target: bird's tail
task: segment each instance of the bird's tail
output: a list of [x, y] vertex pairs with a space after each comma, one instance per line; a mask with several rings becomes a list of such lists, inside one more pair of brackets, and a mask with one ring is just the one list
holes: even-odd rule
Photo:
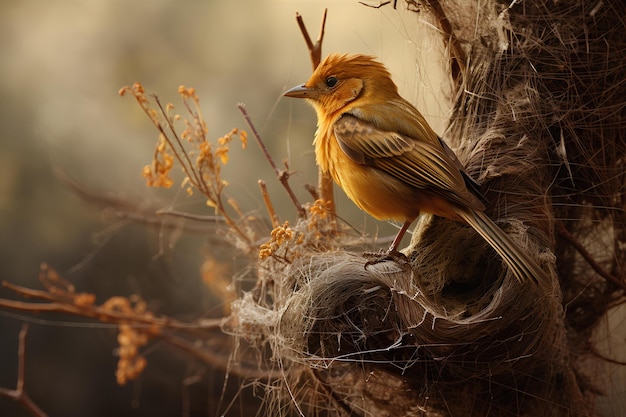
[[536, 284], [541, 283], [545, 286], [549, 282], [546, 274], [528, 254], [521, 248], [496, 224], [483, 212], [465, 208], [457, 210], [457, 214], [468, 224], [502, 257], [520, 283], [532, 281]]

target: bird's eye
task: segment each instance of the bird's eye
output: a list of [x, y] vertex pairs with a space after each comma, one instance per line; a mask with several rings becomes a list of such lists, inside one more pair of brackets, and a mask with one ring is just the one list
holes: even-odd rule
[[332, 76], [329, 76], [325, 81], [326, 85], [331, 88], [335, 86], [336, 85], [338, 81], [336, 77]]

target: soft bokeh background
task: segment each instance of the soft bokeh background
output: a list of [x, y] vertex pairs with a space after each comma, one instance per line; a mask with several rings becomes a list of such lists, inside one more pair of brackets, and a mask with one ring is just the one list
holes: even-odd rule
[[[308, 196], [301, 185], [317, 182], [311, 142], [315, 128], [315, 113], [302, 102], [281, 97], [283, 90], [306, 80], [312, 71], [305, 45], [295, 21], [295, 11], [302, 13], [312, 36], [316, 39], [324, 7], [329, 9], [323, 52], [358, 52], [376, 55], [389, 66], [404, 96], [418, 105], [439, 132], [444, 128], [446, 82], [437, 68], [442, 51], [433, 26], [420, 21], [417, 14], [385, 7], [378, 9], [365, 7], [354, 0], [319, 1], [275, 0], [119, 0], [99, 1], [77, 0], [4, 0], [0, 5], [0, 220], [0, 262], [3, 279], [36, 288], [39, 263], [47, 261], [82, 290], [97, 292], [100, 302], [113, 295], [143, 294], [154, 310], [185, 319], [205, 313], [219, 315], [222, 310], [201, 283], [199, 269], [205, 253], [210, 250], [203, 235], [182, 237], [169, 249], [170, 237], [146, 226], [103, 222], [99, 211], [81, 201], [57, 179], [52, 169], [59, 168], [94, 192], [126, 199], [132, 202], [208, 214], [200, 196], [189, 199], [175, 187], [167, 192], [147, 190], [139, 170], [151, 159], [155, 134], [150, 124], [131, 98], [119, 98], [117, 89], [138, 80], [164, 100], [178, 104], [176, 90], [180, 83], [197, 88], [211, 135], [217, 138], [234, 127], [246, 127], [234, 105], [243, 101], [277, 161], [285, 157], [298, 173], [291, 182], [303, 200]], [[226, 410], [240, 385], [231, 380], [221, 403], [206, 399], [224, 387], [223, 376], [209, 372], [158, 344], [148, 351], [149, 368], [139, 382], [119, 388], [114, 382], [116, 330], [71, 318], [36, 316], [31, 321], [27, 352], [27, 391], [50, 416], [181, 415], [187, 394], [193, 415], [218, 415]], [[294, 219], [294, 212], [253, 141], [246, 151], [234, 150], [224, 175], [231, 183], [229, 191], [246, 211], [263, 208], [256, 181], [264, 178], [283, 219]], [[19, 316], [0, 311], [0, 386], [14, 388]], [[338, 191], [340, 216], [374, 235], [390, 235], [395, 230], [360, 213]], [[0, 415], [27, 415], [8, 400], [0, 398]], [[183, 379], [197, 374], [202, 377], [187, 389]], [[0, 296], [13, 296], [0, 288]]]
[[[405, 97], [431, 102], [440, 78], [424, 79], [419, 74], [437, 72], [418, 69], [415, 53], [417, 43], [432, 63], [436, 63], [437, 42], [417, 36], [416, 26], [432, 31], [413, 14], [387, 8], [375, 9], [359, 5], [357, 1], [161, 0], [109, 1], [59, 0], [52, 2], [33, 0], [8, 1], [0, 3], [0, 98], [0, 260], [2, 279], [39, 289], [37, 277], [40, 262], [48, 262], [82, 291], [96, 291], [99, 303], [113, 295], [143, 294], [154, 310], [186, 319], [205, 313], [217, 315], [222, 311], [201, 283], [199, 269], [208, 247], [204, 236], [180, 237], [172, 249], [159, 229], [102, 220], [99, 210], [84, 203], [56, 178], [54, 168], [60, 169], [94, 192], [145, 204], [209, 214], [200, 197], [189, 199], [175, 187], [168, 191], [147, 190], [140, 175], [141, 167], [150, 161], [156, 134], [132, 98], [119, 98], [117, 89], [138, 80], [164, 100], [180, 104], [175, 90], [181, 84], [197, 88], [211, 135], [217, 138], [234, 127], [246, 127], [234, 104], [243, 101], [277, 161], [285, 157], [298, 173], [291, 182], [303, 200], [308, 196], [301, 185], [317, 182], [311, 142], [315, 128], [315, 113], [302, 102], [280, 97], [285, 88], [304, 82], [311, 72], [309, 57], [295, 20], [295, 11], [302, 13], [313, 38], [317, 37], [324, 7], [329, 9], [323, 52], [363, 52], [376, 55], [389, 65]], [[30, 319], [27, 355], [27, 390], [34, 400], [51, 415], [75, 416], [124, 415], [181, 415], [183, 395], [190, 394], [191, 408], [199, 415], [217, 415], [226, 409], [239, 384], [232, 381], [221, 404], [207, 399], [211, 392], [219, 393], [224, 385], [222, 375], [202, 374], [199, 366], [156, 344], [148, 353], [149, 367], [141, 381], [119, 388], [114, 382], [116, 330], [72, 318], [40, 315]], [[266, 180], [283, 219], [295, 219], [294, 212], [253, 141], [247, 151], [234, 151], [224, 176], [232, 183], [229, 191], [246, 211], [262, 207], [256, 179]], [[21, 317], [2, 310], [0, 314], [0, 386], [14, 388], [16, 377], [17, 336]], [[356, 226], [378, 233], [381, 224], [366, 217], [342, 198], [339, 213]], [[0, 397], [0, 415], [26, 415], [22, 410]], [[425, 109], [433, 122], [441, 124], [442, 106], [436, 103]], [[204, 376], [199, 383], [183, 389], [183, 379], [196, 373]], [[382, 225], [381, 235], [394, 233], [391, 227]], [[9, 291], [0, 288], [0, 296], [13, 297]]]

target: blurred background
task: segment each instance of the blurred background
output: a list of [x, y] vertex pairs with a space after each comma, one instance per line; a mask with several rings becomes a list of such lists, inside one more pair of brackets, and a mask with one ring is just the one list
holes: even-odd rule
[[[324, 8], [329, 8], [323, 52], [373, 53], [389, 66], [403, 95], [419, 104], [431, 103], [423, 110], [435, 125], [440, 127], [445, 107], [432, 99], [443, 83], [440, 74], [417, 64], [417, 47], [427, 54], [427, 63], [436, 65], [441, 47], [422, 33], [435, 30], [419, 21], [416, 14], [387, 7], [367, 8], [356, 1], [218, 0], [53, 1], [9, 0], [0, 3], [0, 98], [0, 250], [1, 280], [41, 289], [37, 277], [41, 261], [50, 264], [81, 291], [96, 292], [98, 304], [114, 295], [141, 294], [155, 312], [190, 320], [202, 314], [218, 316], [224, 311], [200, 280], [200, 266], [211, 248], [205, 236], [166, 236], [160, 229], [103, 217], [100, 209], [84, 202], [57, 178], [54, 171], [59, 169], [95, 194], [122, 199], [141, 207], [163, 207], [200, 214], [212, 214], [199, 195], [189, 198], [176, 186], [169, 190], [148, 190], [140, 172], [151, 160], [157, 134], [132, 97], [118, 97], [119, 88], [140, 80], [147, 91], [181, 108], [176, 91], [180, 84], [196, 87], [211, 137], [217, 138], [234, 127], [247, 128], [234, 105], [243, 102], [277, 162], [286, 157], [296, 172], [291, 183], [303, 202], [309, 198], [302, 185], [317, 182], [311, 143], [315, 129], [315, 113], [303, 102], [281, 97], [283, 91], [306, 80], [312, 72], [308, 52], [295, 20], [296, 10], [302, 14], [313, 39], [317, 38]], [[31, 323], [27, 341], [26, 388], [33, 400], [49, 414], [63, 416], [182, 415], [185, 400], [192, 415], [218, 415], [228, 410], [231, 401], [241, 401], [238, 381], [230, 382], [221, 401], [208, 399], [225, 387], [223, 376], [199, 369], [199, 365], [157, 344], [147, 352], [148, 369], [138, 381], [119, 388], [115, 382], [116, 329], [73, 317], [38, 315], [26, 319]], [[295, 213], [254, 141], [245, 152], [235, 145], [223, 176], [231, 183], [227, 194], [236, 198], [243, 210], [265, 215], [256, 180], [265, 179], [282, 220], [295, 220]], [[0, 387], [15, 388], [18, 333], [24, 316], [0, 310]], [[370, 234], [393, 235], [394, 227], [372, 220], [355, 209], [338, 190], [340, 215], [356, 227], [367, 229]], [[28, 415], [9, 400], [0, 398], [0, 415]], [[16, 298], [2, 287], [0, 297]], [[243, 267], [232, 259], [234, 275]], [[198, 374], [200, 382], [188, 384]]]

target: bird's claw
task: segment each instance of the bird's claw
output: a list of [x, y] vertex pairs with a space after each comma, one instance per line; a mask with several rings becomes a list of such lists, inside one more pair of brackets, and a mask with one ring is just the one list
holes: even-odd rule
[[365, 263], [364, 267], [367, 271], [368, 266], [373, 265], [387, 261], [393, 261], [403, 266], [410, 264], [409, 259], [402, 253], [398, 251], [394, 250], [381, 250], [378, 252], [366, 252], [362, 255], [369, 260]]

